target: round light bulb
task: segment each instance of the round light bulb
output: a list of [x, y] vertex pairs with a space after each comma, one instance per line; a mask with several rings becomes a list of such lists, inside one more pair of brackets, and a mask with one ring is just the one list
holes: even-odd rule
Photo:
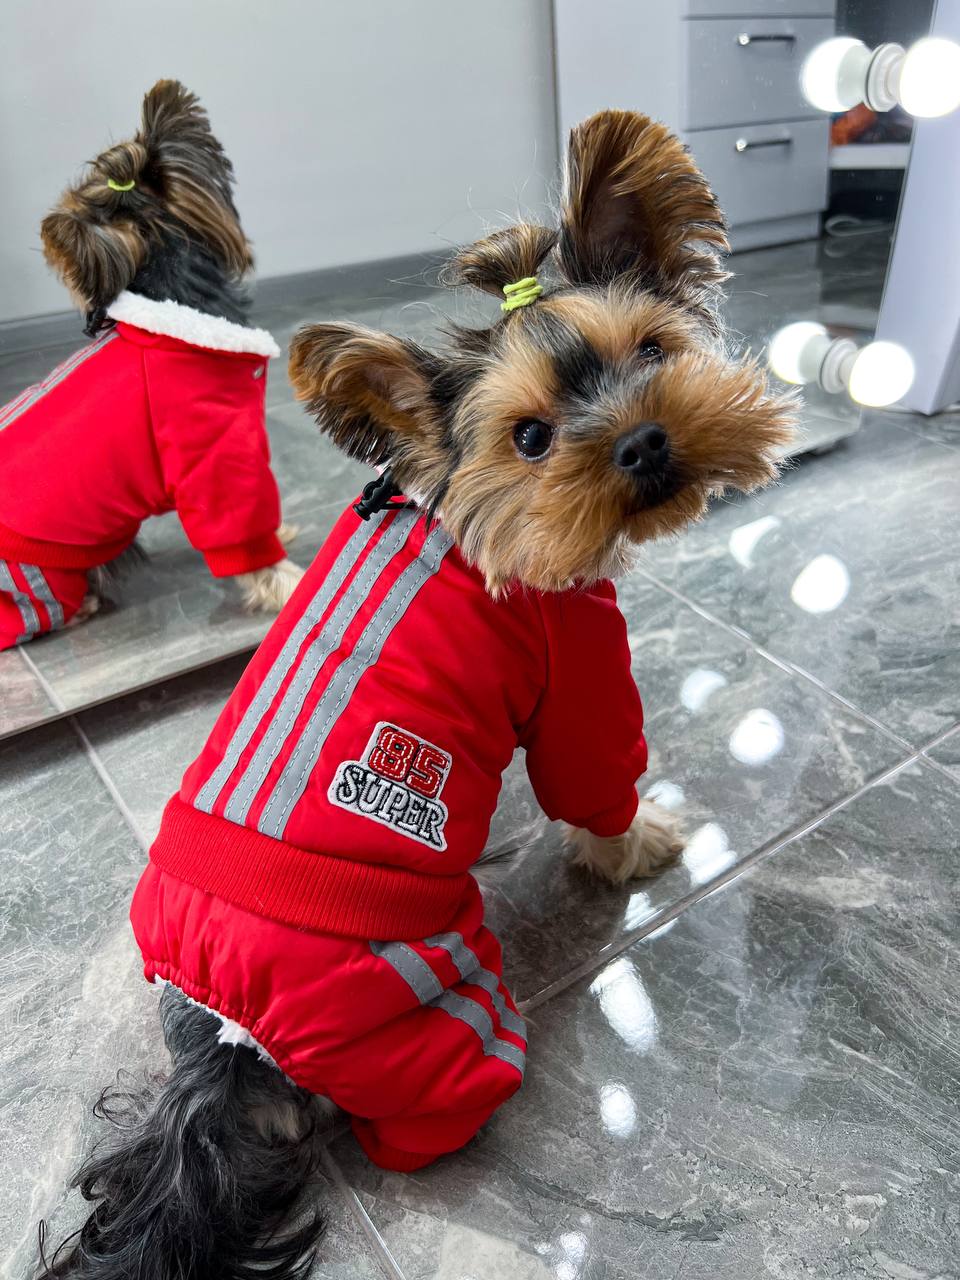
[[871, 56], [870, 51], [862, 41], [847, 37], [836, 37], [817, 45], [806, 58], [801, 71], [801, 86], [804, 96], [811, 105], [826, 112], [833, 113], [845, 111], [863, 100], [866, 83], [866, 75]]
[[895, 403], [905, 395], [912, 385], [915, 371], [913, 359], [907, 351], [896, 343], [885, 341], [877, 341], [867, 345], [858, 353], [851, 367], [848, 384], [848, 391], [851, 398], [859, 404], [870, 407], [881, 407]]
[[942, 116], [960, 107], [960, 44], [936, 36], [920, 40], [909, 49], [903, 61], [899, 86], [899, 98], [904, 110], [917, 117], [928, 118]]
[[814, 380], [818, 369], [810, 359], [811, 348], [815, 345], [819, 349], [821, 344], [818, 340], [827, 339], [827, 331], [820, 323], [800, 321], [786, 326], [774, 335], [768, 347], [768, 364], [776, 376], [789, 383], [801, 384]]

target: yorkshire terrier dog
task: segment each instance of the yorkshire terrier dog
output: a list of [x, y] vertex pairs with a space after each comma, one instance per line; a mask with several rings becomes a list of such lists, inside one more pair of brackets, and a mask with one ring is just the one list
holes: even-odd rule
[[527, 1039], [471, 869], [481, 855], [503, 773], [518, 744], [545, 814], [568, 824], [576, 862], [614, 883], [653, 873], [682, 847], [672, 816], [636, 793], [647, 757], [624, 620], [611, 583], [644, 541], [680, 530], [725, 486], [747, 491], [770, 480], [793, 421], [793, 401], [771, 392], [756, 362], [729, 353], [717, 311], [726, 238], [720, 209], [683, 147], [665, 128], [631, 112], [603, 112], [573, 131], [560, 230], [522, 224], [496, 233], [454, 257], [448, 278], [501, 295], [503, 314], [487, 328], [454, 331], [444, 353], [351, 325], [309, 325], [294, 338], [289, 369], [298, 395], [341, 449], [382, 469], [353, 509], [346, 511], [245, 673], [166, 813], [133, 901], [132, 921], [148, 979], [161, 984], [160, 1013], [174, 1066], [164, 1082], [103, 1104], [117, 1131], [78, 1174], [77, 1185], [95, 1206], [85, 1226], [45, 1265], [43, 1275], [154, 1279], [305, 1275], [322, 1226], [317, 1216], [283, 1227], [316, 1161], [318, 1097], [344, 1110], [367, 1156], [383, 1168], [410, 1172], [465, 1144], [522, 1082]]
[[280, 352], [268, 332], [250, 327], [243, 278], [253, 261], [231, 194], [234, 171], [195, 96], [175, 81], [159, 81], [145, 96], [139, 133], [99, 155], [41, 224], [44, 253], [86, 318], [86, 333], [94, 340], [0, 411], [0, 650], [95, 613], [105, 578], [131, 548], [144, 518], [176, 509], [191, 543], [202, 552], [214, 576], [237, 576], [249, 607], [277, 612], [293, 592], [303, 572], [286, 557], [283, 544], [294, 532], [281, 526], [279, 495], [270, 467], [264, 413], [267, 360]]

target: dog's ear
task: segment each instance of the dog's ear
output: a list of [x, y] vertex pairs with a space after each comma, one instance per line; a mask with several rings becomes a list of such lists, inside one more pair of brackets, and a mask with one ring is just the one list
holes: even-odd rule
[[559, 252], [562, 269], [569, 280], [576, 285], [606, 284], [624, 277], [633, 277], [638, 283], [693, 301], [726, 279], [717, 255], [729, 249], [724, 220], [712, 191], [681, 142], [664, 126], [637, 113], [611, 110], [598, 113], [575, 128], [570, 137]]
[[134, 221], [121, 218], [103, 220], [87, 207], [71, 208], [71, 193], [67, 193], [62, 204], [45, 217], [41, 225], [41, 239], [46, 260], [62, 279], [80, 308], [89, 315], [105, 308], [132, 282], [146, 255], [146, 246], [140, 230]]
[[210, 127], [209, 119], [197, 96], [176, 80], [160, 80], [148, 91], [143, 100], [141, 126], [137, 141], [146, 151], [148, 174], [167, 210], [196, 232], [220, 259], [227, 270], [239, 275], [253, 266], [252, 252], [240, 225], [232, 196], [234, 176], [231, 162]]
[[438, 358], [412, 342], [347, 323], [306, 325], [293, 336], [290, 349], [289, 375], [296, 394], [339, 448], [358, 460], [376, 465], [401, 456], [426, 462], [437, 451], [440, 433], [436, 410], [430, 394], [431, 377], [438, 367]]

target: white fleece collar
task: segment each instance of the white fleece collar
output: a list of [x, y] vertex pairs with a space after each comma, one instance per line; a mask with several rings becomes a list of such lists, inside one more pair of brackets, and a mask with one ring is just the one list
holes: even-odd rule
[[106, 311], [109, 317], [156, 334], [172, 337], [200, 347], [226, 352], [254, 354], [270, 358], [280, 356], [280, 349], [269, 332], [262, 329], [248, 328], [170, 300], [157, 301], [129, 291], [122, 291]]

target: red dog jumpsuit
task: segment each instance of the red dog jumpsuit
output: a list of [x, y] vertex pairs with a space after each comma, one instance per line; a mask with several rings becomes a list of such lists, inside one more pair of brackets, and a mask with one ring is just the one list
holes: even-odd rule
[[203, 553], [214, 576], [230, 576], [277, 562], [286, 554], [275, 533], [280, 522], [279, 494], [270, 467], [263, 413], [267, 358], [279, 352], [270, 335], [169, 302], [156, 302], [125, 292], [108, 310], [116, 324], [0, 410], [0, 650], [61, 626], [79, 609], [87, 589], [87, 569], [114, 559], [133, 541], [144, 518], [176, 509], [191, 543]]
[[370, 1157], [386, 1169], [412, 1170], [465, 1143], [522, 1081], [525, 1027], [503, 982], [500, 945], [483, 923], [481, 895], [469, 869], [481, 854], [504, 771], [518, 744], [525, 748], [528, 774], [546, 814], [607, 837], [624, 832], [637, 810], [636, 780], [646, 765], [641, 706], [631, 672], [625, 624], [610, 583], [550, 595], [516, 587], [495, 601], [442, 528], [408, 507], [364, 521], [347, 510], [257, 652], [168, 808], [132, 905], [132, 921], [149, 980], [162, 979], [244, 1028], [293, 1081], [350, 1111], [356, 1135]]

